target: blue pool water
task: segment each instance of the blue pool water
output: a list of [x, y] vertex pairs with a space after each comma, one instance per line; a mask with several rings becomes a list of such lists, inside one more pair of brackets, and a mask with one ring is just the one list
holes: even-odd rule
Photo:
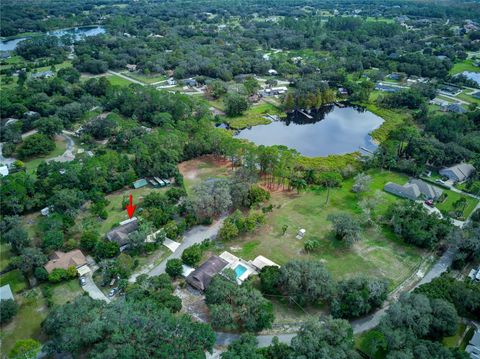
[[247, 271], [247, 268], [240, 264], [236, 266], [234, 270], [236, 274], [236, 278], [238, 278]]

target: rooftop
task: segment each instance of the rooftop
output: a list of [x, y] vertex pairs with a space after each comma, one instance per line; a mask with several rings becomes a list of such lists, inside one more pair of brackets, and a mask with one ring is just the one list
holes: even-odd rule
[[211, 281], [213, 277], [226, 267], [230, 263], [225, 260], [219, 257], [220, 256], [213, 255], [199, 267], [187, 276], [186, 280], [189, 284], [198, 289], [202, 291], [206, 290]]
[[138, 229], [138, 221], [137, 217], [132, 217], [131, 219], [121, 222], [119, 226], [115, 228], [108, 232], [106, 236], [108, 240], [116, 242], [121, 247], [127, 245], [128, 235]]
[[5, 286], [0, 287], [0, 301], [3, 300], [7, 300], [11, 299], [14, 300], [14, 297], [9, 284], [3, 285]]
[[78, 249], [67, 252], [55, 251], [51, 258], [51, 260], [45, 264], [44, 268], [50, 273], [55, 269], [59, 268], [62, 269], [67, 269], [72, 266], [76, 268], [86, 264], [86, 259], [82, 252]]

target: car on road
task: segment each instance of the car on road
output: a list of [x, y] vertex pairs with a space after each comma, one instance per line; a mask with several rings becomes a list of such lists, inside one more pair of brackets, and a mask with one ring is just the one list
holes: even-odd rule
[[445, 184], [445, 181], [441, 179], [436, 179], [435, 182], [441, 184]]
[[109, 293], [108, 292], [108, 297], [111, 298], [115, 296], [118, 292], [119, 288], [118, 290], [118, 287], [111, 289]]
[[86, 278], [83, 276], [82, 275], [79, 279], [80, 284], [81, 286], [85, 286], [86, 284]]

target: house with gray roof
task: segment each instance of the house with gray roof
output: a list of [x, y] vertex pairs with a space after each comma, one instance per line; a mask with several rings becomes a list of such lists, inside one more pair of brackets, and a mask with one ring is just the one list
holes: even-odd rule
[[480, 329], [476, 329], [472, 338], [469, 343], [465, 349], [466, 352], [469, 353], [471, 358], [474, 359], [480, 359]]
[[107, 240], [115, 242], [120, 246], [120, 250], [122, 251], [127, 248], [128, 244], [128, 235], [138, 230], [139, 226], [137, 217], [134, 217], [130, 219], [122, 222], [121, 221], [119, 226], [109, 231], [106, 235]]
[[446, 110], [450, 112], [458, 113], [462, 114], [467, 112], [467, 111], [462, 105], [455, 103], [453, 103], [446, 106]]
[[468, 179], [475, 171], [475, 169], [473, 165], [466, 163], [460, 163], [453, 166], [446, 168], [444, 168], [439, 171], [440, 175], [447, 177], [451, 180], [455, 182], [462, 182]]
[[11, 289], [9, 284], [3, 285], [5, 286], [0, 287], [0, 301], [5, 300], [10, 300], [8, 299], [14, 300], [14, 297]]
[[213, 255], [205, 262], [195, 270], [186, 277], [186, 281], [195, 288], [201, 291], [206, 290], [214, 276], [222, 271], [229, 263], [229, 262], [219, 256]]
[[431, 185], [421, 180], [417, 179], [412, 179], [404, 185], [400, 185], [392, 182], [387, 183], [384, 187], [385, 192], [391, 193], [400, 197], [405, 198], [412, 200], [425, 199], [432, 200], [436, 200], [442, 195], [443, 191], [439, 188]]

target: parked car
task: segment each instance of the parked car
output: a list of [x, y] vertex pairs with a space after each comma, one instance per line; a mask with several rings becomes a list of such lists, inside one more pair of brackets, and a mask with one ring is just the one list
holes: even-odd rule
[[116, 287], [117, 288], [113, 288], [108, 294], [109, 299], [110, 298], [114, 297], [117, 293], [119, 289]]
[[445, 184], [445, 182], [441, 179], [436, 179], [435, 181], [436, 183]]
[[86, 284], [86, 278], [83, 276], [82, 275], [79, 279], [80, 284], [81, 286], [85, 286]]
[[431, 200], [427, 200], [426, 199], [425, 204], [431, 207], [434, 207], [434, 203], [433, 200], [429, 199]]

